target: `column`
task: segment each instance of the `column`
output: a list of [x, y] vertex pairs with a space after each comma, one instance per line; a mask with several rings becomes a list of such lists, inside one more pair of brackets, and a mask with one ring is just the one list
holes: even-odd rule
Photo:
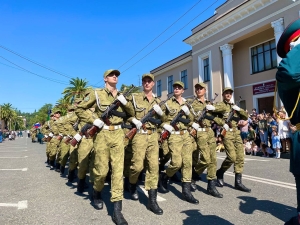
[[[233, 90], [234, 88], [233, 75], [233, 68], [232, 57], [232, 53], [233, 45], [229, 44], [224, 44], [226, 45], [220, 46], [220, 50], [222, 51], [223, 62], [224, 76], [224, 87], [231, 87]], [[231, 99], [234, 101], [234, 98]]]
[[[274, 33], [276, 45], [277, 45], [278, 42], [284, 30], [284, 22], [283, 18], [279, 18], [278, 20], [271, 22], [271, 26], [274, 30]], [[277, 62], [278, 66], [279, 64], [281, 60], [281, 59], [277, 54]]]

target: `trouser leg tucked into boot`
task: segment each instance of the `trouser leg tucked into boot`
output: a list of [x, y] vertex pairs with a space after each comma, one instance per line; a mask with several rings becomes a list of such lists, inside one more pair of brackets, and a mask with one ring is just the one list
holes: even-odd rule
[[215, 184], [215, 180], [208, 180], [208, 184], [207, 189], [208, 193], [214, 197], [221, 198], [223, 198], [223, 195], [219, 193], [217, 189], [216, 188]]
[[56, 172], [60, 172], [60, 164], [58, 163], [56, 163], [55, 170]]
[[161, 215], [163, 214], [163, 210], [158, 206], [157, 199], [157, 189], [150, 189], [148, 192], [148, 202], [147, 209], [153, 212], [154, 214]]
[[116, 201], [118, 202], [114, 202], [114, 209], [112, 219], [115, 224], [120, 225], [128, 225], [128, 224], [123, 215], [121, 211], [122, 211], [122, 201]]
[[130, 182], [129, 186], [130, 184], [130, 189], [131, 199], [134, 200], [138, 200], [139, 198], [137, 190], [137, 184], [131, 184]]
[[60, 172], [63, 177], [65, 170], [65, 166], [62, 166], [61, 164], [60, 168]]
[[217, 184], [219, 187], [223, 187], [224, 185], [224, 175], [225, 171], [223, 171], [220, 167], [219, 171], [218, 169], [216, 173], [217, 179]]
[[53, 161], [48, 162], [50, 163], [50, 170], [54, 170], [54, 161]]
[[161, 192], [165, 193], [169, 192], [168, 185], [170, 178], [171, 177], [166, 176], [168, 175], [164, 173], [160, 175], [159, 184]]
[[101, 192], [99, 192], [95, 190], [93, 190], [93, 201], [94, 207], [98, 210], [102, 210], [103, 208], [103, 203], [101, 195]]
[[242, 184], [242, 174], [240, 173], [236, 173], [235, 176], [235, 188], [238, 190], [245, 192], [251, 192], [251, 189], [250, 189], [246, 187]]
[[77, 187], [77, 192], [82, 193], [84, 192], [85, 186], [85, 178], [83, 179], [79, 179]]
[[193, 197], [193, 195], [191, 193], [191, 183], [189, 182], [183, 182], [182, 185], [182, 191], [183, 199], [190, 203], [195, 204], [199, 204], [199, 201]]
[[199, 179], [199, 176], [194, 169], [193, 167], [192, 174], [191, 189], [191, 191], [196, 191], [197, 190], [196, 181], [200, 180]]
[[75, 170], [71, 170], [70, 172], [69, 170], [68, 178], [68, 182], [73, 182], [74, 181], [76, 177], [75, 172]]

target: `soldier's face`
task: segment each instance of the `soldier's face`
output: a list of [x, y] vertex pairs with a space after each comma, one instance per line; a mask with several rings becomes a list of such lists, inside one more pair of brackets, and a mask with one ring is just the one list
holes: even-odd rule
[[142, 80], [143, 90], [146, 91], [151, 91], [154, 85], [154, 81], [151, 79], [147, 77], [146, 77]]
[[205, 95], [206, 91], [207, 90], [199, 85], [198, 84], [195, 88], [195, 93], [197, 96], [199, 98]]
[[103, 80], [106, 82], [110, 84], [117, 84], [118, 80], [118, 75], [114, 74], [116, 73], [112, 73], [108, 75], [107, 75], [105, 79]]
[[228, 90], [226, 91], [222, 94], [222, 95], [224, 99], [224, 100], [229, 101], [230, 101], [230, 100], [232, 97], [232, 91]]
[[182, 86], [178, 85], [174, 85], [173, 87], [174, 91], [174, 96], [181, 96], [184, 92], [184, 90]]

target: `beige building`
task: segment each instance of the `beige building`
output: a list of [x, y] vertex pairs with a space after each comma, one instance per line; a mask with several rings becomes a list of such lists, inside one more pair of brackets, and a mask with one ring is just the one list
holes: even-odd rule
[[[213, 99], [216, 92], [219, 95], [216, 101], [221, 101], [221, 95], [223, 87], [232, 87], [234, 90], [233, 102], [239, 100], [239, 96], [242, 96], [241, 106], [249, 111], [254, 107], [260, 112], [264, 111], [271, 112], [273, 107], [275, 82], [276, 68], [281, 59], [276, 52], [276, 44], [285, 28], [291, 22], [299, 18], [300, 14], [300, 1], [286, 0], [228, 0], [217, 8], [214, 15], [199, 25], [192, 29], [192, 34], [183, 41], [191, 46], [191, 50], [164, 64], [150, 71], [155, 77], [156, 86], [155, 91], [157, 95], [165, 99], [168, 93], [173, 93], [172, 86], [173, 82], [180, 80], [184, 82], [186, 87], [184, 94], [185, 98], [194, 96], [194, 85], [198, 82], [205, 82], [208, 87], [207, 99]], [[280, 101], [276, 101], [277, 108], [281, 104]]]

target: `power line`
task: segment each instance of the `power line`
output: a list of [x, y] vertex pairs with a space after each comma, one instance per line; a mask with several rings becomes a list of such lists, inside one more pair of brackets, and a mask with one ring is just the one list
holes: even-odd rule
[[215, 1], [208, 7], [203, 11], [195, 17], [185, 25], [181, 28], [168, 38], [160, 44], [155, 48], [140, 59], [130, 66], [123, 71], [121, 72], [123, 73], [130, 69], [131, 68], [145, 58], [161, 46], [169, 40], [178, 33], [192, 22], [206, 11], [213, 5], [220, 0], [217, 0]]
[[195, 4], [187, 11], [174, 22], [169, 26], [162, 32], [156, 37], [151, 41], [144, 47], [129, 59], [118, 68], [119, 69], [129, 62], [130, 61], [136, 56], [140, 53], [151, 44], [156, 40], [163, 34], [168, 30], [181, 19], [197, 5], [203, 0], [200, 0]]
[[16, 64], [1, 56], [0, 57], [1, 58], [5, 60], [10, 63], [26, 72], [30, 73], [37, 76], [50, 81], [65, 85], [67, 85], [65, 82], [61, 81], [46, 77], [40, 75], [32, 72]]

